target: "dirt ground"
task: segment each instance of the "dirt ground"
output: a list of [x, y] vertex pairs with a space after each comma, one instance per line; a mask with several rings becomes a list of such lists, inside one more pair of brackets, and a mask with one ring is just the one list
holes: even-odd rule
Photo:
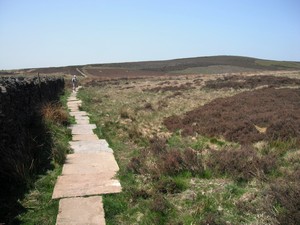
[[290, 89], [286, 88], [282, 89], [268, 88], [245, 92], [227, 98], [219, 98], [201, 107], [186, 113], [184, 116], [173, 116], [165, 119], [164, 123], [167, 128], [172, 131], [181, 129], [183, 135], [192, 135], [197, 133], [203, 135], [214, 137], [215, 136], [222, 137], [229, 141], [238, 142], [244, 144], [251, 143], [267, 139], [283, 139], [296, 138], [299, 142], [300, 138], [300, 89]]

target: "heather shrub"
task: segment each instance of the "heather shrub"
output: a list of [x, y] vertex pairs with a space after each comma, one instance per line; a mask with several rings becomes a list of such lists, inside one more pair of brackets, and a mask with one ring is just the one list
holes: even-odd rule
[[142, 173], [141, 172], [142, 163], [140, 157], [135, 157], [131, 158], [131, 159], [127, 166], [127, 170], [128, 170], [134, 173], [138, 174]]
[[167, 147], [167, 140], [165, 138], [161, 138], [156, 136], [151, 139], [150, 140], [150, 144], [149, 148], [150, 150], [154, 155], [164, 153], [166, 151]]
[[248, 181], [255, 177], [260, 178], [264, 178], [264, 175], [270, 172], [277, 167], [277, 157], [272, 155], [268, 155], [259, 157], [257, 152], [253, 148], [245, 146], [240, 149], [226, 149], [218, 151], [212, 149], [208, 162], [208, 166], [214, 171], [221, 174], [227, 174], [237, 180], [241, 180]]
[[155, 212], [159, 213], [163, 215], [166, 215], [168, 210], [170, 207], [170, 205], [167, 200], [163, 195], [159, 194], [157, 194], [153, 199], [150, 206], [150, 209]]
[[147, 199], [151, 197], [151, 194], [149, 192], [142, 188], [135, 188], [133, 187], [128, 190], [130, 194], [132, 201], [134, 202], [141, 198], [143, 199]]
[[184, 162], [180, 151], [178, 150], [173, 149], [166, 152], [162, 155], [160, 160], [157, 162], [159, 168], [163, 174], [174, 175], [184, 170], [184, 166], [183, 162]]
[[193, 175], [200, 174], [204, 172], [204, 169], [202, 161], [198, 156], [197, 152], [192, 149], [188, 148], [189, 149], [185, 149], [182, 154], [183, 154], [182, 156], [184, 164], [185, 167], [187, 171], [190, 171]]
[[281, 224], [285, 225], [289, 225], [293, 224], [294, 225], [299, 224], [300, 218], [300, 186], [299, 177], [297, 177], [298, 179], [296, 180], [292, 178], [283, 179], [279, 179], [272, 184], [271, 183], [270, 189], [268, 194], [272, 196], [274, 201], [274, 205], [278, 204], [282, 207], [279, 211], [277, 218], [280, 223]]

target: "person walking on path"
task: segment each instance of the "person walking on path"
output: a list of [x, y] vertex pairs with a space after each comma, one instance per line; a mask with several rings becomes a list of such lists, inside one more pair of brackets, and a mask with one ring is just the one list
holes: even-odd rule
[[77, 79], [76, 75], [73, 75], [72, 82], [73, 88], [73, 92], [75, 92], [77, 87]]

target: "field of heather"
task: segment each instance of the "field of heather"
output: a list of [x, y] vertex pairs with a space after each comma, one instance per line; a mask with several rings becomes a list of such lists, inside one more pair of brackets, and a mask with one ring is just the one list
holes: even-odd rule
[[82, 108], [91, 114], [92, 121], [99, 127], [96, 131], [99, 137], [105, 138], [113, 149], [120, 168], [118, 176], [122, 183], [123, 193], [115, 195], [103, 197], [107, 224], [295, 224], [299, 221], [300, 177], [300, 72], [251, 73], [247, 73], [203, 75], [163, 76], [105, 81], [101, 79], [82, 79], [83, 88], [78, 95], [83, 101]]

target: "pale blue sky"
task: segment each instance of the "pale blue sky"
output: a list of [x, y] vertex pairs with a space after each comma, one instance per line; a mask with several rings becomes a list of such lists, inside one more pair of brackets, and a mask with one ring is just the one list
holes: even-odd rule
[[300, 61], [300, 0], [294, 0], [97, 0], [0, 0], [0, 69], [10, 69], [40, 67], [60, 66], [97, 63], [135, 61], [168, 59], [215, 55], [238, 55], [269, 59]]

